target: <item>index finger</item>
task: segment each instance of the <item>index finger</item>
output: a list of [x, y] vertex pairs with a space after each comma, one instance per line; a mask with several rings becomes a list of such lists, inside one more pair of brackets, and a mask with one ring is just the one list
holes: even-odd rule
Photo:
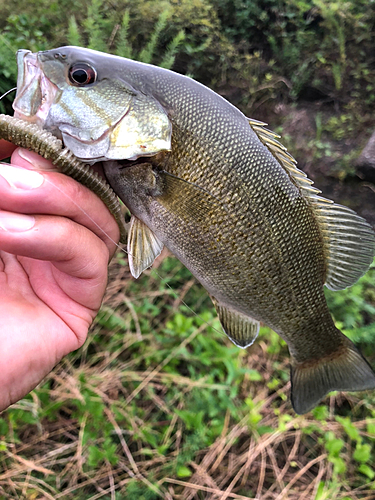
[[[51, 162], [33, 152], [19, 148], [12, 154], [12, 163], [7, 168], [8, 175], [14, 176], [19, 169], [15, 170], [11, 167], [20, 167], [29, 170], [34, 170], [42, 174], [46, 182], [36, 189], [8, 189], [6, 185], [2, 190], [0, 202], [0, 209], [25, 214], [45, 214], [56, 215], [69, 218], [91, 230], [95, 234], [106, 243], [111, 256], [114, 254], [119, 238], [119, 227], [110, 211], [99, 197], [89, 189], [67, 175], [58, 172]], [[5, 164], [2, 168], [6, 168]]]
[[17, 147], [18, 146], [16, 146], [10, 142], [0, 139], [0, 160], [6, 158], [10, 157], [12, 153]]

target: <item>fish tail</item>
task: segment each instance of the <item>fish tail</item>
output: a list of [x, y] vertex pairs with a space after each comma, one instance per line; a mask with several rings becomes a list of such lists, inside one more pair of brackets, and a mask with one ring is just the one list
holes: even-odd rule
[[294, 361], [291, 368], [291, 399], [293, 408], [297, 414], [303, 414], [308, 412], [312, 409], [331, 391], [361, 391], [375, 388], [375, 374], [371, 367], [359, 351], [350, 340], [343, 336], [343, 341], [337, 350], [329, 355], [319, 359], [314, 359], [299, 363]]

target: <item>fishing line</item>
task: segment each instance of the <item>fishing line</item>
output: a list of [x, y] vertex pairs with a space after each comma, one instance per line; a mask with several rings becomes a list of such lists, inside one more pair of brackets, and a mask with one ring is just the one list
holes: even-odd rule
[[[56, 189], [64, 196], [72, 202], [104, 235], [122, 252], [127, 255], [133, 255], [123, 248], [114, 240], [110, 236], [80, 205], [71, 197], [52, 182], [51, 180], [44, 177], [46, 182], [53, 186]], [[153, 272], [155, 273], [162, 283], [164, 283], [167, 287], [173, 294], [174, 298], [180, 300], [181, 304], [185, 306], [192, 314], [198, 318], [205, 324], [210, 327], [216, 332], [224, 336], [224, 332], [217, 329], [205, 320], [188, 305], [184, 300], [180, 298], [175, 290], [167, 283], [166, 279], [161, 276], [155, 268], [152, 268]], [[47, 172], [44, 169], [43, 172]]]
[[5, 97], [12, 92], [17, 90], [17, 87], [15, 87], [11, 89], [6, 92], [2, 95], [0, 96], [0, 100], [1, 100]]
[[229, 215], [229, 211], [227, 205], [222, 202], [222, 200], [217, 197], [209, 191], [206, 189], [193, 182], [187, 180], [173, 174], [165, 170], [161, 170], [162, 173], [175, 179], [181, 181], [198, 189], [207, 194], [211, 197], [215, 199], [227, 212]]

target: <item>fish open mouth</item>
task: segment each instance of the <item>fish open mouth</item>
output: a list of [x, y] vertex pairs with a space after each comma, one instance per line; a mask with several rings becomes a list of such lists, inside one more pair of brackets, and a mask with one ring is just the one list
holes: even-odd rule
[[[64, 146], [72, 151], [79, 160], [90, 163], [92, 169], [105, 179], [104, 171], [101, 160], [105, 160], [105, 152], [108, 148], [111, 133], [119, 123], [126, 115], [128, 110], [109, 128], [104, 129], [94, 138], [90, 132], [91, 139], [84, 137], [79, 133], [75, 133], [70, 123], [61, 123], [52, 127], [47, 118], [53, 105], [59, 97], [62, 91], [46, 76], [43, 67], [43, 62], [40, 58], [38, 53], [33, 53], [28, 50], [18, 50], [17, 55], [18, 74], [17, 83], [17, 93], [13, 103], [14, 117], [48, 130], [57, 138], [61, 140]], [[135, 157], [124, 160], [118, 160], [120, 168], [126, 168], [140, 163], [151, 162], [151, 158], [147, 156]], [[86, 151], [87, 157], [76, 153]], [[79, 148], [76, 147], [79, 142]], [[103, 154], [94, 154], [99, 152]]]
[[56, 137], [62, 141], [65, 147], [74, 150], [73, 144], [77, 141], [85, 147], [89, 146], [89, 159], [76, 154], [77, 158], [90, 163], [96, 162], [101, 158], [97, 158], [91, 153], [95, 148], [102, 149], [99, 144], [104, 143], [104, 150], [109, 146], [105, 145], [108, 141], [108, 129], [102, 131], [99, 137], [88, 139], [81, 137], [79, 133], [74, 133], [74, 127], [69, 123], [64, 123], [57, 125], [48, 124], [48, 116], [52, 106], [61, 93], [61, 91], [45, 74], [38, 54], [33, 53], [27, 50], [18, 50], [17, 55], [18, 74], [17, 83], [17, 92], [16, 97], [13, 103], [14, 117], [36, 125], [49, 131]]
[[12, 106], [15, 110], [14, 117], [25, 120], [31, 123], [34, 123], [42, 127], [45, 121], [58, 92], [58, 88], [47, 78], [42, 70], [40, 62], [37, 55], [25, 50], [19, 50], [17, 54], [18, 73], [17, 84], [17, 94]]

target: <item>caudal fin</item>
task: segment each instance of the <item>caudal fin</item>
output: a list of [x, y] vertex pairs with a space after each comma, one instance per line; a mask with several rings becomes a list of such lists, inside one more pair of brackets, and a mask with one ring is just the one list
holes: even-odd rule
[[291, 368], [291, 399], [294, 410], [298, 414], [303, 414], [308, 412], [312, 409], [331, 391], [359, 391], [375, 388], [375, 373], [356, 347], [347, 338], [345, 344], [336, 355], [333, 354], [320, 360], [297, 363]]

